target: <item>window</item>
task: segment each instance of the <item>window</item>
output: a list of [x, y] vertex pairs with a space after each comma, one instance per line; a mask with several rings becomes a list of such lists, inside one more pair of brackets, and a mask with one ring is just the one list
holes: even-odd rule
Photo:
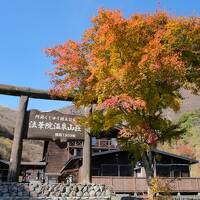
[[77, 156], [82, 156], [82, 149], [77, 149]]
[[189, 177], [189, 167], [187, 166], [181, 165], [183, 166], [175, 165], [173, 166], [172, 167], [172, 172], [174, 172], [174, 177]]
[[170, 166], [157, 166], [156, 168], [157, 176], [164, 177], [170, 177]]
[[121, 165], [119, 166], [120, 168], [120, 176], [133, 176], [133, 170], [131, 166], [132, 165]]
[[100, 176], [100, 169], [98, 168], [92, 168], [92, 176]]
[[92, 146], [96, 146], [96, 137], [92, 137]]
[[[180, 177], [181, 176], [181, 172], [180, 169], [175, 169], [172, 171], [174, 174], [173, 178], [174, 177]], [[173, 174], [172, 173], [172, 175], [173, 175]]]
[[102, 176], [118, 176], [118, 165], [112, 165], [106, 164], [101, 166], [102, 170]]
[[111, 138], [111, 145], [116, 146], [117, 146], [117, 139], [115, 138]]
[[108, 164], [103, 164], [101, 167], [102, 176], [133, 176], [134, 172], [131, 166], [132, 165], [123, 164], [125, 165], [120, 165], [114, 164], [116, 165]]
[[170, 164], [172, 165], [157, 165], [156, 169], [157, 175], [157, 176], [164, 177], [189, 177], [189, 167], [186, 165]]

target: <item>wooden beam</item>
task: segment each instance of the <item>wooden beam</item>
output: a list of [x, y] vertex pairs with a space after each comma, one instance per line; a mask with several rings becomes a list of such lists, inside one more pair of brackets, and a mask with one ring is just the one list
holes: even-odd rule
[[[85, 128], [84, 144], [83, 149], [83, 158], [82, 173], [81, 180], [82, 178], [81, 182], [84, 184], [91, 183], [92, 179], [91, 181], [91, 158], [92, 154], [91, 145], [91, 137], [89, 133], [90, 133], [89, 129], [87, 129]], [[92, 112], [92, 108], [90, 107], [86, 107], [85, 110], [85, 115], [89, 115], [90, 112]]]
[[19, 96], [27, 96], [33, 98], [43, 99], [54, 100], [71, 101], [73, 101], [73, 97], [64, 98], [57, 96], [52, 96], [49, 92], [48, 90], [40, 90], [27, 87], [19, 87], [11, 85], [0, 84], [0, 94], [8, 95]]
[[83, 169], [82, 174], [82, 181], [80, 181], [84, 184], [91, 183], [91, 138], [88, 132], [86, 130], [85, 135], [83, 151], [83, 166], [82, 171]]
[[8, 177], [8, 181], [13, 182], [14, 182], [18, 181], [19, 175], [20, 166], [22, 153], [22, 144], [23, 144], [22, 140], [23, 128], [25, 119], [25, 115], [28, 103], [28, 96], [21, 96], [20, 99], [18, 114], [16, 123], [15, 127], [13, 145], [12, 143], [12, 148], [10, 160], [9, 170]]

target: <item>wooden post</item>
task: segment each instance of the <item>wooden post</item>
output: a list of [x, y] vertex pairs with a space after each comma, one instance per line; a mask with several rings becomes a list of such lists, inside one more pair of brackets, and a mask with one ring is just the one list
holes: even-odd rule
[[13, 141], [11, 154], [10, 161], [8, 177], [8, 181], [13, 182], [14, 182], [18, 181], [19, 175], [20, 166], [21, 162], [22, 150], [22, 141], [23, 127], [25, 119], [25, 115], [28, 103], [28, 96], [21, 96], [20, 99], [19, 108], [16, 122], [14, 134], [14, 139]]
[[[91, 183], [91, 158], [92, 154], [91, 149], [91, 136], [89, 134], [89, 129], [86, 129], [85, 132], [84, 142], [83, 151], [83, 158], [82, 175], [82, 182], [83, 184], [87, 183]], [[91, 111], [91, 107], [89, 108], [85, 108], [86, 114], [87, 116]]]
[[75, 99], [72, 97], [63, 98], [58, 96], [53, 96], [49, 94], [49, 91], [44, 90], [40, 90], [31, 88], [23, 87], [19, 87], [11, 85], [8, 85], [0, 84], [0, 94], [10, 95], [17, 96], [27, 96], [33, 98], [45, 99], [52, 100], [72, 101]]

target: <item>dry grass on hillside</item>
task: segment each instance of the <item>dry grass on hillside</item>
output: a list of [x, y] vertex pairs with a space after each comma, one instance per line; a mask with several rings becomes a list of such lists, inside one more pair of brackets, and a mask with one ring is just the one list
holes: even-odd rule
[[0, 159], [9, 160], [11, 151], [12, 142], [13, 141], [7, 138], [1, 137], [0, 137]]
[[[42, 160], [42, 156], [43, 146], [42, 147], [41, 142], [38, 144], [32, 143], [31, 141], [25, 140], [24, 139], [23, 144], [22, 161], [38, 161]], [[12, 140], [4, 137], [0, 137], [0, 159], [8, 160], [10, 159], [10, 155], [12, 146]]]
[[[0, 155], [1, 159], [9, 160], [11, 151], [12, 141], [15, 124], [16, 117], [17, 111], [6, 107], [0, 106]], [[23, 140], [23, 147], [22, 160], [25, 161], [38, 161], [42, 159], [43, 145], [43, 141], [39, 141]]]

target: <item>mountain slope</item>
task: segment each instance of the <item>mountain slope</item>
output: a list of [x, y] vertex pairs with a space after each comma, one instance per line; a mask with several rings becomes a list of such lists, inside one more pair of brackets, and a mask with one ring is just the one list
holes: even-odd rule
[[[17, 111], [6, 107], [0, 106], [0, 158], [2, 159], [9, 160], [10, 156], [11, 149], [14, 130]], [[25, 161], [38, 161], [42, 159], [43, 143], [42, 141], [35, 141], [27, 140], [23, 140], [23, 145], [22, 160]]]
[[7, 138], [12, 139], [13, 137], [14, 129], [15, 125], [15, 121], [17, 113], [17, 111], [6, 107], [0, 106], [0, 131], [1, 135], [5, 136]]
[[172, 120], [175, 120], [182, 116], [184, 113], [192, 111], [197, 109], [200, 108], [200, 96], [195, 95], [191, 94], [192, 93], [187, 90], [183, 89], [182, 91], [181, 89], [181, 93], [183, 97], [183, 100], [179, 111], [177, 112], [176, 113], [169, 109], [168, 108], [165, 112], [165, 115]]
[[[177, 154], [200, 160], [200, 109], [198, 109], [191, 112], [187, 112], [182, 115], [178, 120], [182, 128], [186, 130], [185, 134], [177, 141], [172, 141], [172, 143], [170, 144], [166, 144], [159, 147], [163, 150]], [[200, 176], [200, 163], [192, 166], [192, 175], [196, 177], [196, 176]]]

